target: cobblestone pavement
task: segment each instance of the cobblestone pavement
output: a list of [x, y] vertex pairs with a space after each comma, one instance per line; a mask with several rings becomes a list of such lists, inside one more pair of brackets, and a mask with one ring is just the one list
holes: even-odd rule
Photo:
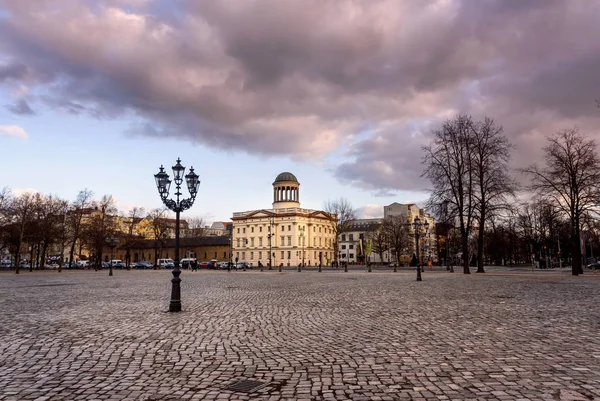
[[[0, 273], [0, 400], [185, 400], [208, 399], [313, 400], [480, 399], [581, 400], [600, 399], [600, 275], [573, 277], [567, 273], [503, 274], [502, 269], [483, 275], [425, 271], [422, 283], [410, 272], [316, 271], [301, 272], [183, 272], [182, 277], [182, 313], [167, 313], [171, 276], [169, 271], [116, 271], [112, 278], [105, 271]], [[252, 393], [227, 390], [228, 386], [244, 378], [265, 384]]]

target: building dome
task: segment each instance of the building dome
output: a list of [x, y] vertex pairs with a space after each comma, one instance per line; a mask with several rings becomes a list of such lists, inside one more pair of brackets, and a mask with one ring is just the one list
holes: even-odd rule
[[276, 177], [275, 182], [275, 183], [278, 182], [287, 181], [298, 182], [297, 178], [291, 173], [287, 172], [282, 172]]

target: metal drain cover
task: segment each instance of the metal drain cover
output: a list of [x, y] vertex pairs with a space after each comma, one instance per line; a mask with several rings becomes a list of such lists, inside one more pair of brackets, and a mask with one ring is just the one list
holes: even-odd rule
[[238, 392], [243, 392], [250, 393], [258, 390], [264, 387], [268, 384], [263, 382], [250, 380], [240, 380], [226, 387], [225, 390], [228, 390]]

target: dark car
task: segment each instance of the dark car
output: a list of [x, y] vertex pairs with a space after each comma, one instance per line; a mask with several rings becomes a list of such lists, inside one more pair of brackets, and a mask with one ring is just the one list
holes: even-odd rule
[[136, 268], [139, 269], [145, 269], [152, 268], [155, 266], [150, 262], [146, 261], [136, 262]]

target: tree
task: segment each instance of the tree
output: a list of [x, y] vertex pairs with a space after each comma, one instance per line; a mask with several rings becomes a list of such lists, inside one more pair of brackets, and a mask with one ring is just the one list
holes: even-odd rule
[[540, 168], [535, 164], [521, 170], [532, 178], [529, 187], [534, 192], [542, 199], [547, 199], [552, 203], [569, 218], [571, 231], [572, 275], [582, 274], [581, 231], [581, 224], [583, 215], [594, 210], [600, 202], [600, 164], [595, 141], [584, 136], [575, 128], [561, 131], [546, 139], [548, 143], [543, 149], [545, 160], [545, 166]]
[[87, 189], [84, 189], [78, 193], [76, 200], [72, 204], [67, 219], [67, 224], [69, 228], [70, 238], [69, 267], [72, 267], [77, 242], [81, 240], [81, 230], [83, 218], [86, 213], [89, 212], [93, 202], [93, 192]]
[[183, 238], [200, 238], [205, 236], [205, 220], [201, 217], [190, 217], [185, 220], [187, 224], [187, 229], [182, 230]]
[[373, 252], [380, 255], [381, 263], [387, 263], [384, 259], [384, 255], [389, 249], [389, 241], [383, 223], [372, 233], [372, 240]]
[[155, 258], [155, 262], [160, 258], [160, 254], [162, 254], [162, 249], [164, 240], [168, 237], [169, 230], [169, 226], [167, 218], [170, 210], [165, 207], [155, 209], [151, 210], [147, 218], [148, 218], [151, 223], [152, 230], [154, 239]]
[[10, 230], [10, 208], [11, 204], [14, 199], [9, 187], [5, 187], [0, 190], [0, 255], [8, 247]]
[[106, 241], [109, 236], [114, 235], [117, 231], [117, 209], [113, 197], [109, 195], [104, 195], [100, 201], [94, 202], [94, 211], [91, 215], [88, 224], [86, 224], [83, 230], [83, 237], [89, 248], [92, 252], [95, 260], [96, 269], [100, 267], [102, 262], [103, 250], [106, 245]]
[[339, 198], [334, 200], [330, 200], [325, 203], [324, 210], [328, 215], [334, 236], [334, 257], [336, 261], [336, 264], [340, 264], [338, 259], [339, 255], [339, 239], [340, 235], [349, 231], [351, 227], [351, 222], [356, 219], [356, 211], [348, 200], [344, 198]]
[[34, 212], [35, 204], [35, 198], [33, 194], [26, 192], [14, 199], [9, 206], [10, 219], [14, 225], [16, 237], [15, 235], [14, 249], [15, 265], [16, 274], [19, 274], [19, 269], [22, 247], [24, 241], [25, 231], [27, 224], [30, 223]]
[[406, 253], [410, 245], [409, 226], [405, 216], [388, 216], [383, 220], [382, 231], [387, 239], [389, 248], [394, 254], [396, 263], [399, 264], [401, 255]]
[[475, 194], [478, 214], [477, 263], [477, 273], [484, 273], [484, 240], [486, 223], [491, 216], [504, 209], [508, 209], [508, 198], [513, 197], [516, 185], [507, 173], [507, 165], [510, 158], [510, 151], [513, 147], [503, 133], [503, 127], [495, 124], [493, 119], [486, 117], [483, 121], [472, 124], [471, 130], [473, 157], [473, 165], [477, 184]]
[[144, 208], [140, 207], [133, 207], [128, 213], [125, 222], [125, 228], [126, 232], [123, 233], [125, 237], [124, 246], [126, 250], [126, 254], [125, 258], [126, 268], [129, 269], [131, 260], [131, 249], [137, 236], [135, 229], [140, 221], [145, 214]]
[[444, 204], [448, 204], [448, 213], [458, 221], [460, 232], [463, 257], [463, 269], [465, 274], [470, 274], [469, 263], [469, 239], [476, 214], [477, 200], [475, 196], [476, 176], [474, 166], [474, 158], [472, 133], [475, 125], [471, 117], [466, 115], [458, 115], [454, 119], [445, 121], [441, 128], [431, 131], [434, 137], [432, 143], [422, 148], [425, 153], [422, 162], [426, 167], [422, 175], [426, 177], [432, 182], [433, 187], [429, 201], [429, 206], [434, 210], [438, 209]]

